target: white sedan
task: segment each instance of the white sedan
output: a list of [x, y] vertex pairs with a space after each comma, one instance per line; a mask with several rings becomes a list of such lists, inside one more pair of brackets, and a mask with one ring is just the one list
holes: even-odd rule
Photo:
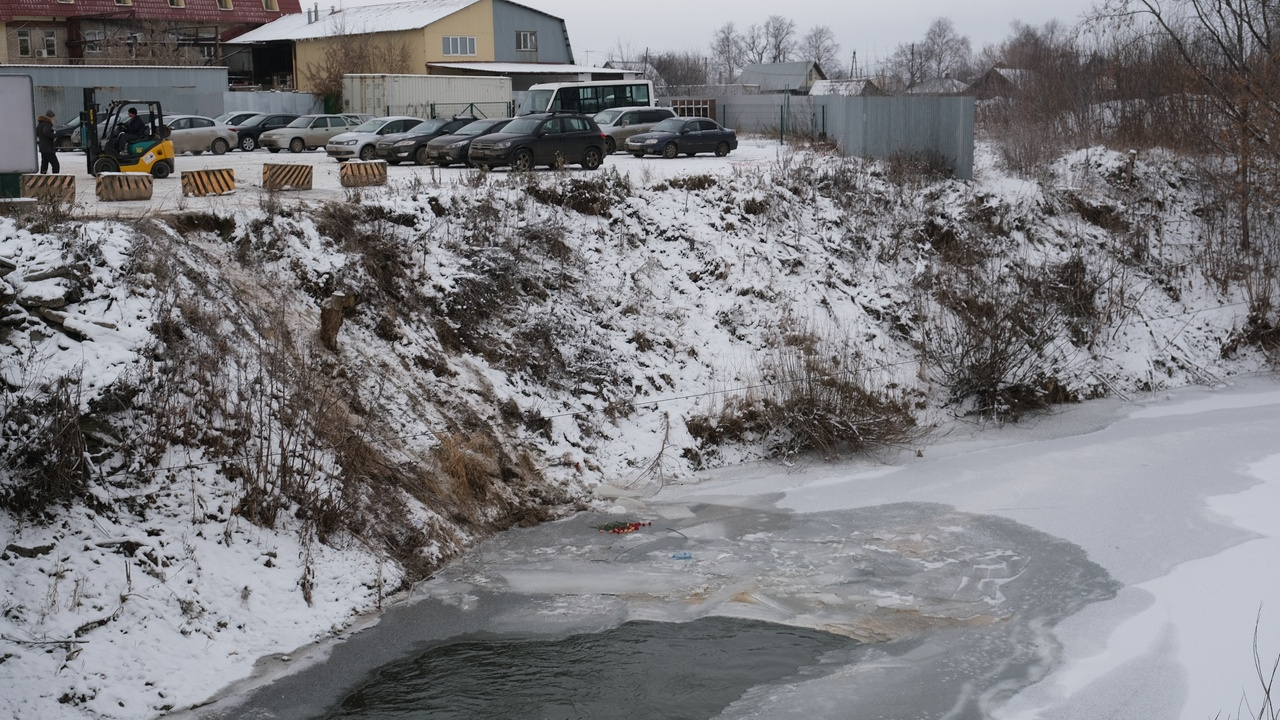
[[231, 128], [216, 122], [211, 118], [195, 115], [166, 115], [163, 120], [170, 130], [170, 139], [174, 146], [175, 155], [186, 152], [198, 155], [207, 150], [217, 155], [222, 155], [237, 144], [237, 132]]
[[350, 159], [372, 160], [376, 158], [376, 143], [383, 136], [402, 133], [425, 121], [421, 118], [402, 116], [390, 116], [368, 120], [353, 129], [334, 136], [326, 143], [326, 151], [329, 157], [335, 158], [340, 162]]

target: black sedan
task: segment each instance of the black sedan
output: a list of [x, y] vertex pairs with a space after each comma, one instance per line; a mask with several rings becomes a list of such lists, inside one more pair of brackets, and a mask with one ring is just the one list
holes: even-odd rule
[[479, 137], [499, 132], [510, 122], [511, 118], [480, 119], [465, 126], [451, 134], [439, 136], [430, 140], [426, 146], [431, 161], [443, 167], [458, 163], [469, 165], [468, 152], [473, 140]]
[[701, 152], [712, 152], [717, 156], [725, 156], [738, 145], [735, 130], [723, 127], [715, 121], [707, 118], [687, 117], [678, 117], [665, 120], [657, 124], [648, 132], [635, 135], [626, 140], [625, 149], [636, 157], [643, 157], [648, 154], [659, 155], [668, 158], [674, 158], [683, 153], [691, 157]]
[[412, 161], [419, 165], [426, 165], [431, 162], [426, 144], [432, 139], [457, 132], [461, 128], [477, 120], [475, 117], [463, 116], [450, 118], [436, 118], [425, 121], [406, 132], [386, 136], [377, 142], [376, 158], [384, 160], [393, 165], [408, 161]]

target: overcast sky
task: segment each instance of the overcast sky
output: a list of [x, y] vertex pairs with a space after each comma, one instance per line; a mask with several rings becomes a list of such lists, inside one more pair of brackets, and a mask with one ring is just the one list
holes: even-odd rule
[[731, 20], [739, 30], [753, 24], [762, 24], [772, 13], [793, 19], [801, 35], [816, 25], [827, 25], [834, 31], [846, 63], [856, 49], [861, 66], [887, 56], [898, 44], [920, 39], [934, 18], [948, 16], [961, 34], [968, 36], [975, 51], [1006, 38], [1012, 20], [1038, 26], [1054, 18], [1073, 26], [1092, 4], [1091, 0], [842, 0], [738, 0], [695, 3], [688, 0], [645, 0], [615, 4], [593, 0], [517, 0], [523, 4], [565, 19], [578, 63], [598, 65], [619, 47], [636, 51], [692, 50], [705, 53], [715, 30]]

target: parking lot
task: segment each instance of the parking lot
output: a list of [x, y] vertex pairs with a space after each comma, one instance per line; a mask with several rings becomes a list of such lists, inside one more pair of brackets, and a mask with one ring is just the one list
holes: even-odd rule
[[[258, 149], [253, 152], [232, 151], [224, 155], [179, 155], [176, 160], [176, 172], [169, 178], [154, 181], [151, 200], [100, 202], [95, 195], [96, 179], [88, 173], [84, 154], [78, 151], [60, 152], [61, 172], [76, 176], [76, 200], [79, 211], [87, 215], [135, 217], [151, 213], [187, 210], [223, 210], [257, 205], [267, 193], [262, 184], [263, 164], [303, 164], [312, 166], [313, 190], [283, 190], [277, 196], [280, 201], [318, 202], [348, 198], [351, 191], [340, 184], [338, 162], [322, 151], [272, 153]], [[672, 159], [636, 158], [622, 152], [608, 156], [600, 170], [586, 171], [574, 165], [564, 171], [572, 175], [606, 171], [612, 168], [640, 183], [656, 182], [675, 175], [707, 173], [722, 174], [750, 166], [766, 166], [778, 159], [780, 152], [788, 152], [776, 141], [759, 138], [741, 138], [739, 148], [726, 157], [719, 158], [709, 154]], [[399, 165], [388, 167], [387, 190], [393, 192], [412, 183], [447, 185], [461, 182], [474, 170], [458, 166], [447, 168], [430, 166]], [[182, 172], [201, 169], [231, 169], [235, 177], [235, 190], [227, 194], [201, 197], [183, 197], [180, 178]], [[380, 192], [383, 188], [360, 188], [364, 194]], [[553, 172], [541, 167], [534, 172], [545, 175]], [[496, 169], [497, 174], [509, 173], [508, 169]]]

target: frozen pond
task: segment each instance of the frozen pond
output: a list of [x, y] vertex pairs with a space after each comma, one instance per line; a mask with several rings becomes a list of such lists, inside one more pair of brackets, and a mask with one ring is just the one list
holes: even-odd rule
[[[604, 708], [662, 694], [692, 676], [700, 658], [761, 652], [760, 674], [741, 674], [700, 718], [936, 718], [1188, 720], [1233, 715], [1242, 697], [1258, 700], [1251, 645], [1256, 622], [1264, 665], [1277, 655], [1280, 576], [1266, 572], [1280, 549], [1280, 391], [1269, 377], [1214, 390], [1192, 389], [1138, 406], [1112, 401], [1091, 403], [1000, 430], [956, 425], [946, 441], [883, 463], [739, 467], [660, 491], [654, 498], [621, 500], [613, 512], [507, 532], [478, 547], [369, 627], [342, 640], [260, 662], [258, 678], [195, 713], [201, 717], [320, 718], [387, 708], [409, 694], [441, 656], [476, 661], [458, 672], [476, 673], [513, 648], [520, 658], [551, 657], [537, 672], [555, 675], [557, 649], [571, 648], [588, 662], [558, 667], [575, 687], [558, 686], [525, 711], [488, 708], [492, 717], [609, 717]], [[630, 641], [652, 645], [622, 672], [633, 680], [623, 699], [607, 694], [619, 684], [611, 659]], [[599, 533], [595, 525], [627, 519], [654, 523], [627, 535]], [[497, 678], [520, 685], [522, 662], [496, 666]], [[579, 715], [564, 708], [565, 693], [595, 703]], [[727, 642], [704, 636], [743, 635]]]
[[[1077, 547], [1006, 519], [961, 513], [939, 504], [911, 503], [803, 514], [777, 509], [778, 496], [709, 498], [650, 506], [643, 512], [654, 524], [623, 535], [596, 529], [620, 516], [587, 515], [495, 537], [422, 588], [420, 600], [333, 649], [329, 660], [267, 686], [226, 717], [480, 718], [485, 717], [567, 718], [639, 717], [812, 717], [836, 706], [859, 717], [898, 716], [906, 706], [922, 717], [982, 718], [986, 707], [1044, 674], [1053, 655], [1052, 626], [1088, 602], [1111, 597], [1119, 586]], [[665, 710], [677, 697], [682, 715]]]

